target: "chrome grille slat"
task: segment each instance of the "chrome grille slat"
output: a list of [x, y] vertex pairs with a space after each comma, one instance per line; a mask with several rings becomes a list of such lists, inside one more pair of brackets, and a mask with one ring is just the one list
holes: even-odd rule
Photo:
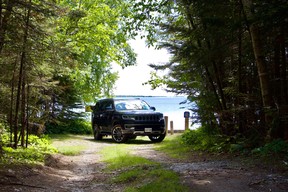
[[140, 115], [138, 116], [139, 115], [135, 116], [135, 120], [138, 121], [157, 121], [161, 118], [157, 115]]

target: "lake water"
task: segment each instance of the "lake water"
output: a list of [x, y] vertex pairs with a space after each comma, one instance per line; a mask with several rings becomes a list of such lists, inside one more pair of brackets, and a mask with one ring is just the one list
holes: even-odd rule
[[[156, 107], [156, 111], [163, 112], [164, 116], [168, 116], [168, 128], [170, 131], [170, 121], [173, 121], [173, 124], [174, 130], [185, 130], [185, 122], [184, 113], [185, 111], [189, 111], [188, 108], [191, 108], [191, 103], [189, 104], [180, 104], [180, 103], [185, 101], [187, 97], [182, 96], [178, 96], [164, 97], [150, 96], [152, 97], [134, 97], [136, 98], [140, 98], [147, 102], [150, 106]], [[190, 127], [190, 129], [194, 129], [197, 128], [197, 125], [193, 125], [195, 126]], [[193, 123], [191, 122], [191, 120], [189, 124]]]

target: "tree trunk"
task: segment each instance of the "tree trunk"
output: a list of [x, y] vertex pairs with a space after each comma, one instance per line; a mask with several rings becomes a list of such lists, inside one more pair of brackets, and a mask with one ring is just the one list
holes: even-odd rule
[[221, 75], [224, 75], [222, 74], [220, 74], [219, 70], [216, 64], [216, 61], [212, 61], [212, 64], [215, 74], [216, 81], [218, 89], [220, 96], [222, 103], [221, 101], [222, 108], [223, 110], [227, 110], [226, 100], [223, 90], [222, 82], [220, 78]]
[[220, 100], [219, 94], [218, 96], [217, 90], [214, 84], [211, 73], [210, 73], [208, 68], [206, 64], [204, 64], [205, 68], [206, 75], [208, 79], [214, 94], [217, 101], [217, 103], [220, 111], [221, 110], [222, 112], [223, 108]]
[[[243, 84], [245, 84], [243, 81], [243, 76], [242, 51], [242, 29], [239, 29], [238, 32], [238, 49], [237, 53], [238, 57], [237, 59], [238, 69], [238, 75], [237, 73], [238, 79], [238, 90], [239, 94], [235, 102], [235, 106], [238, 108], [240, 108], [242, 103], [239, 95], [245, 93]], [[239, 130], [240, 133], [243, 134], [246, 132], [247, 126], [245, 113], [243, 110], [239, 110], [238, 114], [237, 115], [237, 119]], [[239, 15], [241, 14], [241, 10], [239, 14]]]
[[[27, 45], [29, 28], [30, 14], [31, 10], [31, 6], [29, 6], [26, 17], [24, 33], [23, 40], [21, 56], [19, 73], [18, 88], [17, 92], [16, 107], [15, 112], [14, 131], [14, 148], [17, 148], [18, 140], [18, 136], [17, 138], [18, 132], [18, 128], [19, 115], [18, 117], [20, 105], [21, 95], [22, 82], [24, 81], [23, 74], [23, 72], [25, 68], [26, 57]], [[31, 0], [29, 0], [30, 5], [31, 4]], [[23, 128], [23, 125], [22, 126]]]
[[11, 145], [13, 143], [13, 139], [12, 136], [14, 132], [13, 127], [13, 118], [14, 100], [15, 84], [16, 79], [15, 78], [16, 71], [17, 61], [15, 61], [13, 73], [11, 81], [11, 89], [10, 104], [9, 121], [8, 119], [9, 123], [10, 129], [10, 141]]
[[288, 103], [287, 78], [287, 62], [286, 58], [287, 52], [286, 54], [285, 37], [287, 32], [285, 30], [286, 26], [281, 26], [280, 33], [278, 37], [278, 41], [276, 43], [279, 48], [279, 52], [277, 54], [279, 58], [278, 59], [280, 72], [279, 73], [279, 87], [281, 91], [279, 94], [279, 99], [278, 114], [280, 121], [278, 130], [275, 132], [278, 132], [276, 136], [277, 138], [279, 137], [283, 139], [288, 140]]
[[259, 27], [254, 21], [253, 23], [254, 15], [252, 8], [252, 1], [250, 0], [242, 0], [243, 9], [247, 20], [247, 25], [249, 29], [252, 43], [253, 50], [256, 62], [259, 77], [262, 100], [265, 111], [265, 117], [266, 125], [270, 126], [272, 121], [271, 115], [269, 110], [271, 109], [273, 105], [271, 92], [269, 84], [269, 76], [265, 60], [264, 49], [262, 44], [260, 28]]
[[286, 38], [288, 34], [287, 31], [287, 26], [281, 26], [280, 44], [280, 50], [281, 56], [280, 54], [281, 70], [281, 75], [280, 73], [281, 78], [281, 82], [282, 98], [282, 102], [284, 105], [288, 105], [288, 96], [287, 73], [287, 55], [286, 48], [285, 44], [286, 44], [285, 40], [285, 36]]
[[26, 108], [26, 142], [25, 146], [26, 148], [28, 147], [29, 127], [29, 101], [30, 91], [30, 87], [31, 86], [27, 85], [27, 93]]
[[21, 146], [24, 147], [25, 141], [25, 136], [26, 120], [26, 104], [25, 87], [26, 83], [25, 82], [25, 69], [23, 69], [23, 74], [22, 85], [21, 92], [22, 90], [21, 99]]

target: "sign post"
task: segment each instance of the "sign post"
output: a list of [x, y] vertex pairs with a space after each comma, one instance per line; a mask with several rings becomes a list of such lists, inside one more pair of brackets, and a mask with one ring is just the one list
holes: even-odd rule
[[189, 128], [189, 124], [190, 112], [189, 111], [185, 111], [184, 113], [185, 123], [185, 130], [188, 130]]
[[170, 121], [170, 132], [172, 136], [174, 134], [173, 121]]
[[165, 122], [165, 130], [167, 136], [168, 130], [168, 116], [164, 116]]

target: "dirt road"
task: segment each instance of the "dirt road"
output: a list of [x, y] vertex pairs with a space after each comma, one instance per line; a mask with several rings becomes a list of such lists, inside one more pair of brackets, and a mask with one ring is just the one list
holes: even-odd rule
[[[45, 162], [45, 166], [29, 167], [20, 166], [8, 168], [4, 170], [0, 170], [0, 191], [10, 192], [11, 191], [52, 192], [84, 192], [88, 191], [103, 192], [117, 192], [123, 191], [125, 186], [117, 185], [110, 181], [118, 172], [109, 172], [103, 171], [106, 165], [101, 161], [102, 157], [99, 151], [107, 146], [116, 145], [109, 138], [99, 142], [94, 141], [91, 137], [80, 137], [76, 139], [60, 141], [56, 141], [52, 144], [56, 146], [64, 145], [71, 146], [84, 145], [88, 147], [80, 155], [74, 156], [66, 156], [58, 154], [47, 157]], [[166, 168], [176, 172], [180, 175], [184, 185], [189, 186], [190, 191], [201, 192], [240, 192], [269, 191], [280, 192], [288, 191], [288, 177], [274, 171], [255, 168], [248, 168], [243, 165], [228, 159], [215, 160], [197, 159], [191, 158], [188, 160], [179, 160], [173, 159], [153, 148], [155, 147], [150, 141], [144, 141], [131, 144], [131, 153], [160, 163]]]

